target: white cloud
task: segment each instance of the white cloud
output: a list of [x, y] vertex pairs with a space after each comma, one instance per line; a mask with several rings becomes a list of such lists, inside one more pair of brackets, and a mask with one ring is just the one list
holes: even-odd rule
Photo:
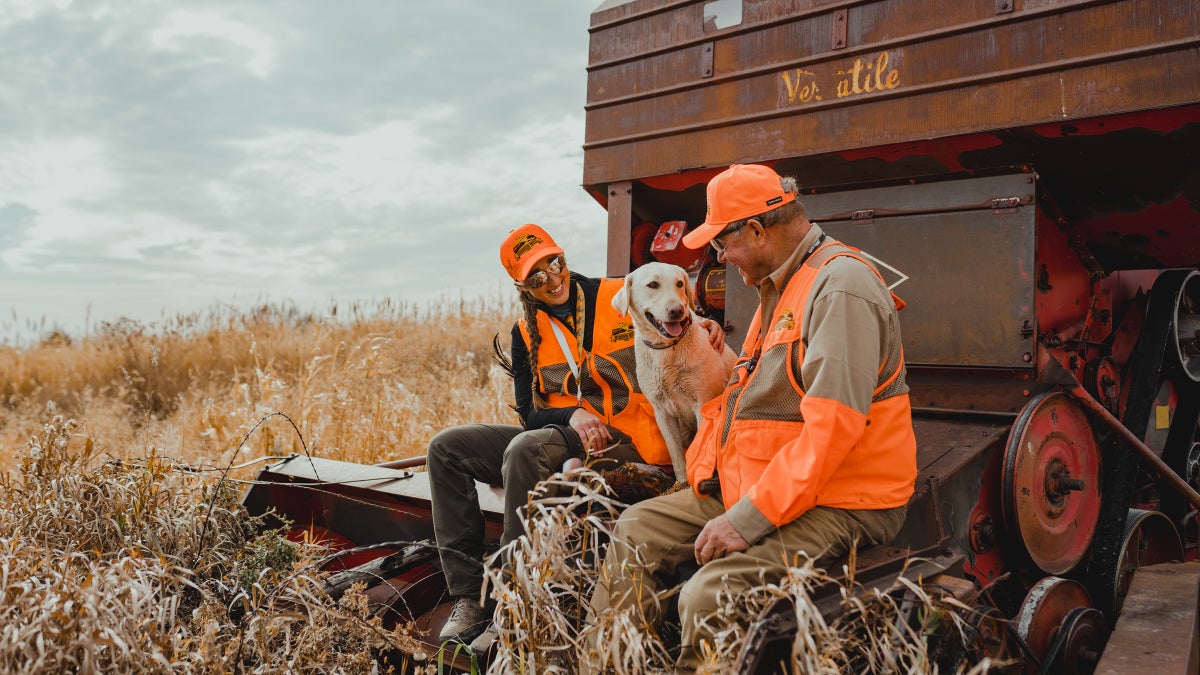
[[[351, 134], [336, 134], [312, 130], [290, 129], [274, 131], [260, 138], [236, 144], [237, 148], [245, 153], [246, 161], [231, 178], [234, 184], [253, 187], [254, 191], [265, 188], [293, 194], [306, 201], [326, 206], [335, 205], [350, 210], [402, 205], [409, 202], [433, 199], [444, 186], [436, 182], [441, 172], [435, 163], [424, 159], [430, 145], [423, 135], [420, 128], [450, 111], [445, 105], [424, 109], [421, 118], [389, 120]], [[255, 196], [244, 189], [246, 198]]]
[[0, 152], [7, 160], [0, 164], [0, 193], [31, 212], [31, 226], [23, 242], [0, 253], [0, 259], [8, 266], [19, 269], [37, 265], [35, 258], [52, 254], [66, 242], [89, 238], [113, 225], [104, 217], [97, 218], [90, 212], [89, 205], [106, 200], [121, 184], [120, 176], [111, 165], [109, 156], [103, 144], [95, 139], [83, 137], [62, 137], [29, 141], [0, 143]]
[[260, 79], [267, 79], [278, 67], [279, 42], [275, 37], [249, 24], [227, 16], [213, 8], [199, 9], [190, 8], [174, 10], [164, 17], [159, 25], [148, 34], [148, 42], [154, 50], [188, 56], [202, 62], [230, 64], [244, 69]]
[[119, 177], [109, 161], [109, 155], [101, 141], [94, 138], [77, 136], [35, 139], [25, 142], [0, 142], [0, 152], [6, 159], [0, 166], [0, 192], [22, 195], [22, 201], [38, 207], [101, 199], [110, 194], [119, 183]]
[[71, 0], [6, 0], [0, 6], [0, 30], [10, 25], [31, 20], [46, 12], [57, 11], [67, 8], [73, 4]]

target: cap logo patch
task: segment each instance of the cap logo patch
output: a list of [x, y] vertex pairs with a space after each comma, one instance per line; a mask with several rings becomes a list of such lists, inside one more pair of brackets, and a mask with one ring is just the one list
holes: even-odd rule
[[533, 234], [527, 234], [519, 237], [514, 241], [513, 252], [515, 259], [519, 261], [523, 255], [535, 247], [543, 243], [543, 239]]
[[779, 203], [783, 201], [783, 197], [779, 196], [768, 200], [766, 203], [767, 206], [771, 206]]

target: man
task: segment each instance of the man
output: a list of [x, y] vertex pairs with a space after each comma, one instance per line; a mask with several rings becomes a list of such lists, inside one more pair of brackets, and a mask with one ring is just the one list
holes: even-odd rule
[[[833, 240], [807, 219], [793, 178], [783, 178], [764, 165], [733, 165], [707, 184], [708, 214], [705, 222], [683, 238], [687, 247], [714, 246], [720, 261], [733, 263], [746, 283], [758, 287], [761, 303], [748, 332], [741, 356], [725, 391], [702, 408], [704, 418], [687, 454], [689, 489], [629, 507], [619, 519], [592, 602], [593, 616], [609, 608], [640, 606], [652, 624], [662, 619], [653, 594], [690, 558], [701, 567], [683, 586], [678, 599], [683, 644], [676, 668], [688, 672], [698, 665], [707, 633], [697, 623], [716, 609], [719, 590], [733, 593], [782, 578], [800, 553], [815, 559], [844, 554], [853, 543], [885, 543], [899, 531], [916, 477], [916, 452], [897, 314], [902, 303], [889, 291], [876, 270], [854, 249]], [[623, 573], [636, 548], [647, 567]]]

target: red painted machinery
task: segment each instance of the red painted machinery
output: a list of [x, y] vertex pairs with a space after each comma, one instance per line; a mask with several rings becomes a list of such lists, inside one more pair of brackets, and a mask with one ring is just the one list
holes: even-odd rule
[[[801, 182], [808, 216], [826, 231], [869, 254], [906, 306], [901, 318], [919, 449], [920, 477], [898, 547], [962, 560], [947, 566], [974, 582], [1013, 626], [1029, 662], [1055, 671], [1091, 671], [1121, 608], [1133, 568], [1196, 555], [1200, 385], [1200, 11], [1188, 0], [967, 0], [951, 3], [899, 1], [634, 0], [606, 3], [592, 16], [584, 184], [608, 211], [610, 276], [628, 272], [631, 224], [703, 222], [705, 182], [732, 163], [762, 162]], [[724, 320], [739, 345], [758, 297], [729, 272], [719, 300], [703, 310]]]
[[[1157, 562], [1196, 558], [1200, 433], [1200, 14], [1193, 0], [960, 0], [952, 3], [893, 0], [608, 0], [592, 14], [583, 185], [608, 212], [608, 275], [619, 276], [652, 259], [687, 268], [705, 313], [724, 322], [739, 345], [758, 296], [706, 253], [684, 250], [678, 239], [705, 218], [705, 182], [732, 163], [761, 162], [800, 180], [809, 217], [833, 236], [867, 252], [907, 306], [901, 316], [919, 451], [918, 487], [898, 542], [860, 554], [856, 579], [869, 585], [893, 579], [910, 554], [924, 559], [909, 575], [959, 575], [975, 588], [996, 628], [1009, 634], [1030, 671], [1092, 672], [1121, 610], [1134, 570]], [[357, 545], [431, 537], [424, 474], [295, 459], [269, 468], [245, 502], [255, 512], [274, 506], [297, 522], [333, 531]], [[382, 595], [436, 632], [443, 611], [436, 556], [419, 557]], [[737, 666], [753, 672], [792, 638], [765, 620]]]

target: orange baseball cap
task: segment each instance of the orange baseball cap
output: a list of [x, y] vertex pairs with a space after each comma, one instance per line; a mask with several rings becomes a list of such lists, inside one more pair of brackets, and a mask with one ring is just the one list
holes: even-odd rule
[[683, 237], [683, 244], [694, 249], [703, 247], [715, 237], [730, 223], [756, 216], [794, 201], [797, 195], [788, 193], [782, 189], [780, 176], [770, 167], [751, 164], [747, 165], [735, 164], [711, 179], [707, 186], [707, 215], [704, 223]]
[[533, 224], [526, 224], [511, 231], [500, 246], [500, 259], [506, 270], [515, 282], [523, 282], [529, 274], [532, 267], [540, 260], [548, 256], [563, 253], [563, 251], [543, 229]]

